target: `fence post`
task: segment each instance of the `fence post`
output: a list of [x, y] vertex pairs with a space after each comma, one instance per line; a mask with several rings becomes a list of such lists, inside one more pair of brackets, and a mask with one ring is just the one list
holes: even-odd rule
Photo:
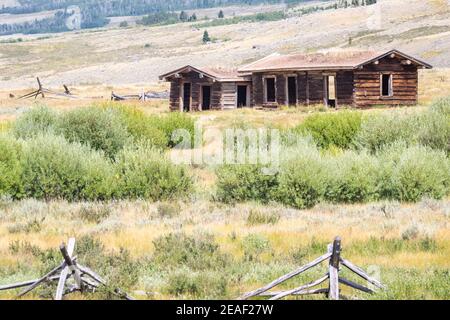
[[334, 300], [339, 300], [339, 268], [341, 248], [341, 237], [336, 237], [333, 243], [332, 249], [332, 254], [330, 259], [329, 268], [329, 299]]

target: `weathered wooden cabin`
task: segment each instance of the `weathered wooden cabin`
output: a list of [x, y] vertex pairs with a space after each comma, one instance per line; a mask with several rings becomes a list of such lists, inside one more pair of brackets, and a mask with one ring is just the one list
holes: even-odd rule
[[189, 65], [160, 76], [160, 80], [171, 81], [170, 96], [170, 108], [174, 111], [201, 111], [213, 109], [217, 110], [251, 106], [251, 76], [240, 75], [236, 70], [229, 70], [217, 68], [205, 68], [199, 69]]
[[228, 109], [259, 106], [273, 108], [283, 105], [298, 105], [321, 104], [337, 108], [342, 105], [351, 105], [357, 107], [369, 107], [375, 105], [416, 105], [418, 100], [418, 69], [432, 69], [431, 65], [396, 50], [384, 53], [368, 52], [365, 51], [283, 55], [274, 54], [235, 70], [200, 68], [187, 66], [160, 76], [160, 80], [171, 81], [170, 106], [173, 111], [198, 111], [212, 109]]

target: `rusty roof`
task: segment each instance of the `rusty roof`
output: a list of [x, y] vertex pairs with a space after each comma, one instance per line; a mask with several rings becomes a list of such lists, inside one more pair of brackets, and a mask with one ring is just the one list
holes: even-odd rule
[[373, 51], [333, 51], [321, 53], [307, 54], [298, 54], [282, 55], [275, 53], [238, 69], [218, 67], [205, 67], [199, 68], [188, 65], [159, 76], [160, 80], [165, 80], [169, 77], [176, 76], [180, 74], [193, 71], [218, 81], [225, 82], [246, 81], [245, 76], [253, 72], [274, 71], [292, 71], [325, 70], [351, 70], [376, 61], [390, 55], [394, 55], [410, 61], [420, 66], [430, 69], [432, 66], [427, 63], [394, 49], [384, 53]]
[[334, 69], [354, 69], [366, 64], [382, 58], [388, 55], [393, 54], [401, 56], [427, 68], [431, 68], [431, 65], [409, 56], [397, 50], [392, 50], [385, 53], [373, 51], [332, 51], [323, 53], [305, 54], [298, 54], [282, 55], [275, 53], [257, 61], [249, 64], [239, 69], [240, 73], [264, 71], [285, 70], [312, 70], [317, 69], [321, 70]]

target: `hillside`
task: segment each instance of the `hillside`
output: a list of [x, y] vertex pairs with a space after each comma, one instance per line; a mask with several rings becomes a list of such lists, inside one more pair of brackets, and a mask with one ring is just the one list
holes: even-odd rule
[[[248, 21], [218, 26], [201, 21], [163, 26], [132, 26], [119, 29], [117, 17], [115, 26], [100, 29], [45, 35], [16, 35], [0, 37], [0, 88], [20, 88], [34, 86], [34, 76], [42, 76], [48, 86], [59, 86], [63, 83], [70, 85], [94, 85], [121, 86], [134, 84], [147, 86], [157, 83], [157, 76], [171, 69], [187, 64], [202, 66], [237, 66], [274, 52], [313, 52], [325, 49], [365, 49], [384, 50], [396, 48], [422, 58], [439, 68], [450, 68], [450, 11], [447, 1], [431, 0], [400, 0], [396, 1], [382, 0], [370, 7], [344, 8], [320, 11], [302, 15], [296, 13], [313, 4], [303, 4], [287, 10], [289, 17], [283, 20], [254, 22]], [[264, 11], [280, 10], [279, 5], [274, 7], [269, 6], [233, 7], [224, 10], [226, 18], [242, 11], [248, 14]], [[214, 41], [204, 46], [201, 41], [206, 28]], [[194, 10], [199, 17], [219, 11], [214, 9]]]

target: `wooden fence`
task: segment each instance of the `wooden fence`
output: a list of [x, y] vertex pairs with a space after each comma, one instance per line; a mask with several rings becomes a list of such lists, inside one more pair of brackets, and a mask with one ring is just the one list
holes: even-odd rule
[[[16, 296], [19, 298], [34, 290], [40, 285], [51, 282], [58, 282], [54, 298], [56, 300], [62, 300], [64, 296], [74, 292], [94, 292], [98, 287], [108, 285], [106, 281], [94, 271], [87, 267], [81, 265], [77, 263], [77, 258], [74, 254], [75, 246], [75, 238], [70, 238], [68, 242], [67, 247], [63, 242], [60, 247], [60, 250], [63, 260], [60, 265], [56, 267], [40, 278], [33, 280], [8, 285], [0, 286], [0, 291], [5, 290], [21, 288], [26, 288]], [[123, 299], [130, 300], [135, 300], [130, 295], [117, 288], [114, 290], [114, 294]], [[69, 278], [73, 277], [73, 283], [69, 283]]]
[[[354, 273], [379, 289], [385, 289], [385, 286], [377, 280], [371, 277], [363, 270], [341, 256], [342, 247], [340, 238], [336, 237], [333, 243], [328, 246], [328, 252], [322, 256], [307, 264], [275, 280], [263, 287], [245, 294], [238, 299], [245, 300], [255, 297], [269, 297], [269, 300], [278, 300], [290, 296], [297, 296], [319, 294], [326, 294], [330, 300], [339, 300], [341, 296], [339, 286], [341, 284], [366, 293], [374, 293], [372, 289], [343, 278], [339, 274], [342, 265]], [[328, 260], [328, 272], [322, 277], [310, 283], [290, 290], [273, 292], [269, 290], [317, 266]], [[328, 281], [328, 287], [324, 288], [314, 289], [315, 288]]]

